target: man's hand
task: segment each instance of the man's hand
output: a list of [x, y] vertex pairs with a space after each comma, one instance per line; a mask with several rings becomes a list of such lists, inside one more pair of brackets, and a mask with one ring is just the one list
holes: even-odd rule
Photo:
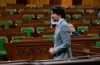
[[49, 53], [52, 55], [56, 54], [55, 53], [55, 51], [53, 47], [52, 47], [49, 49]]

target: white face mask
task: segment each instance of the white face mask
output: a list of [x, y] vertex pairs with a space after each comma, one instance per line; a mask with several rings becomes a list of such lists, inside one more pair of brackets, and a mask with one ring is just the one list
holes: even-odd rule
[[57, 24], [57, 21], [54, 21], [51, 17], [51, 24]]

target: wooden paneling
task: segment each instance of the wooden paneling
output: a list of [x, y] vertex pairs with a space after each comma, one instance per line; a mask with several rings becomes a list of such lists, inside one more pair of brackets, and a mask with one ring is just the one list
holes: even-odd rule
[[82, 5], [87, 5], [94, 6], [98, 6], [99, 5], [100, 6], [99, 2], [100, 4], [100, 0], [83, 0]]
[[48, 4], [55, 5], [61, 5], [62, 1], [63, 0], [49, 0], [50, 3]]
[[[28, 4], [38, 5], [49, 4], [54, 5], [58, 5], [71, 6], [72, 4], [72, 0], [27, 0], [28, 2]], [[96, 6], [100, 6], [99, 2], [100, 4], [100, 0], [82, 0], [82, 5], [87, 5]], [[16, 1], [18, 0], [0, 0], [0, 4], [16, 4]], [[21, 0], [19, 0], [21, 1], [23, 0]], [[73, 1], [74, 1], [75, 0], [73, 0]], [[76, 0], [76, 1], [77, 1], [78, 0]], [[80, 1], [81, 0], [79, 0], [79, 1]], [[23, 2], [24, 2], [25, 1], [23, 1]]]
[[16, 4], [28, 4], [28, 0], [16, 0]]
[[[49, 54], [49, 48], [52, 47], [53, 43], [53, 41], [51, 40], [45, 40], [42, 38], [33, 38], [35, 39], [30, 39], [22, 40], [18, 42], [19, 41], [12, 41], [12, 43], [5, 43], [4, 45], [8, 54], [8, 60], [23, 60], [24, 59], [25, 60], [26, 59], [31, 61], [36, 60], [52, 59], [52, 55]], [[89, 38], [85, 37], [72, 37], [72, 39], [71, 39], [73, 44], [81, 44], [85, 49], [89, 49], [91, 45], [92, 46], [95, 46], [95, 42], [98, 41], [100, 41], [100, 39], [99, 38], [95, 38], [87, 37]], [[85, 42], [82, 42], [83, 41]]]
[[8, 54], [8, 60], [25, 60], [26, 59], [31, 61], [36, 60], [42, 60], [46, 59], [44, 60], [48, 59], [52, 59], [52, 55], [50, 54], [49, 53], [49, 48], [52, 47], [52, 41], [44, 40], [43, 39], [41, 40], [36, 39], [38, 40], [35, 40], [31, 41], [33, 40], [29, 41], [24, 40], [21, 42], [9, 43], [5, 43], [4, 45], [6, 48], [6, 50]]
[[82, 5], [82, 0], [72, 0], [72, 4], [75, 5]]
[[72, 6], [72, 0], [62, 0], [62, 5], [70, 7], [68, 6]]
[[5, 0], [0, 0], [0, 6], [2, 4], [6, 4], [8, 2]]
[[49, 0], [29, 0], [28, 3], [28, 4], [37, 5], [49, 4]]

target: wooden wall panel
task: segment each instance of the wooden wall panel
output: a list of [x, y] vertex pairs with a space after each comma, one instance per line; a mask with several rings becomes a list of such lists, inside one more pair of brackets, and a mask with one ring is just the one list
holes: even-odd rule
[[99, 2], [100, 4], [100, 0], [83, 0], [82, 5], [86, 5], [95, 6], [100, 6]]
[[93, 0], [93, 6], [100, 6], [100, 0]]
[[62, 5], [70, 7], [68, 6], [72, 6], [72, 0], [62, 0]]
[[6, 4], [8, 2], [5, 0], [0, 0], [0, 4]]
[[[28, 4], [38, 5], [49, 4], [49, 0], [28, 0]], [[16, 4], [16, 0], [0, 0], [0, 4]]]
[[48, 4], [55, 5], [61, 5], [62, 4], [62, 0], [49, 0], [50, 3]]
[[49, 0], [29, 0], [28, 3], [29, 4], [38, 5], [49, 4]]
[[16, 0], [0, 0], [0, 4], [16, 4]]
[[15, 1], [13, 0], [6, 0], [8, 4], [14, 4]]
[[[71, 6], [72, 4], [72, 0], [28, 0], [28, 4], [38, 5], [49, 4], [53, 4], [57, 5], [60, 4], [58, 5]], [[82, 0], [82, 5], [86, 5], [95, 6], [100, 6], [100, 0]], [[16, 0], [0, 0], [0, 4], [16, 4]]]
[[16, 4], [16, 0], [14, 0], [13, 3]]
[[[35, 60], [41, 60], [52, 59], [53, 58], [52, 55], [48, 52], [50, 51], [48, 51], [51, 46], [52, 48], [52, 44], [53, 42], [48, 40], [44, 40], [42, 38], [40, 42], [40, 39], [36, 39], [35, 41], [34, 39], [33, 42], [31, 42], [32, 40], [29, 40], [26, 41], [24, 39], [25, 42], [20, 42], [10, 43], [5, 43], [4, 45], [8, 54], [7, 56], [8, 60], [25, 60], [26, 59], [31, 61], [31, 62]], [[29, 42], [28, 43], [27, 41], [28, 41], [29, 41]]]
[[28, 0], [16, 0], [16, 4], [26, 4], [24, 5], [28, 4]]

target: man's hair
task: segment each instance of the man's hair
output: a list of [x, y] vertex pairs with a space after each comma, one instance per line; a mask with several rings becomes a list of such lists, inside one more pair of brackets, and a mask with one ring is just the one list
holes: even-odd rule
[[65, 11], [63, 7], [58, 5], [56, 5], [52, 7], [51, 10], [52, 11], [54, 11], [52, 12], [58, 14], [56, 15], [60, 15], [62, 16], [60, 17], [65, 19], [66, 15], [65, 17]]

